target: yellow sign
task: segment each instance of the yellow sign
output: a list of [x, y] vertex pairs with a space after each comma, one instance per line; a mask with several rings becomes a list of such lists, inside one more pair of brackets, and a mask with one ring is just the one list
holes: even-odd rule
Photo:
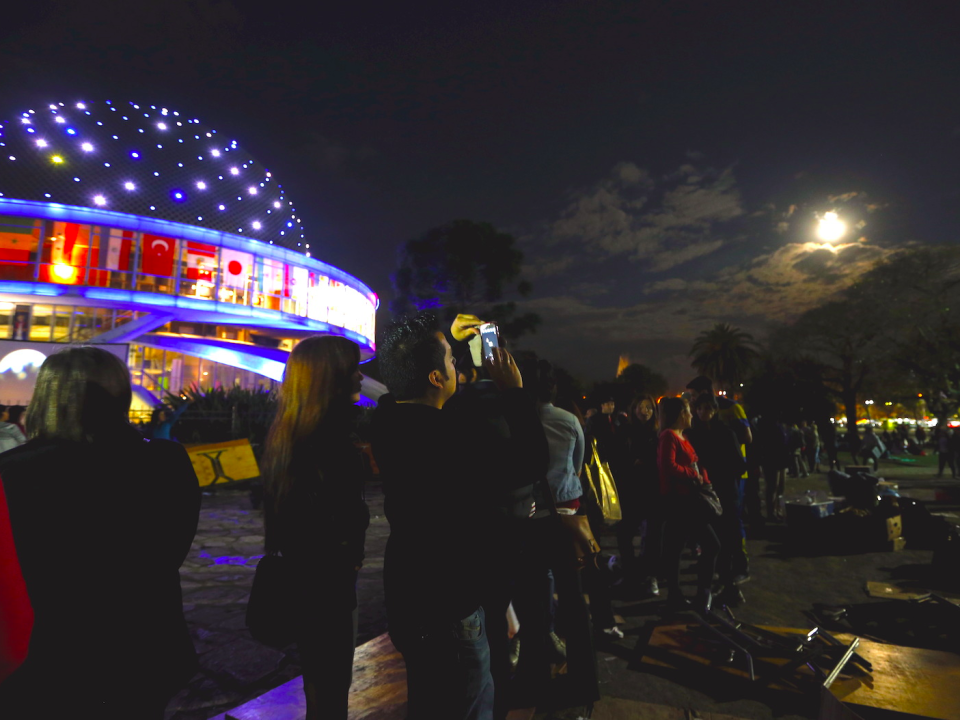
[[221, 443], [185, 446], [189, 455], [201, 487], [217, 484], [222, 484], [259, 477], [260, 471], [250, 443], [248, 439], [240, 439]]

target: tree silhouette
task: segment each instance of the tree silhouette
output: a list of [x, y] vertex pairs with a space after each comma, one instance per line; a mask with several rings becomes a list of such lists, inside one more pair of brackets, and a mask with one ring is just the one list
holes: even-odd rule
[[459, 312], [469, 312], [499, 323], [501, 336], [514, 339], [527, 332], [534, 332], [541, 319], [535, 313], [517, 314], [516, 302], [501, 302], [505, 294], [514, 292], [521, 296], [529, 295], [532, 286], [521, 278], [523, 254], [516, 246], [515, 237], [498, 230], [489, 223], [461, 219], [429, 230], [421, 236], [403, 243], [399, 251], [398, 268], [392, 277], [395, 293], [389, 309], [397, 314], [436, 308], [445, 319], [450, 320]]
[[745, 378], [751, 366], [759, 357], [758, 347], [751, 335], [725, 323], [719, 323], [710, 330], [701, 332], [691, 348], [692, 366], [702, 375], [710, 377], [723, 389], [735, 390]]
[[628, 386], [629, 394], [629, 399], [640, 394], [651, 394], [655, 399], [665, 395], [669, 387], [669, 383], [663, 375], [642, 364], [632, 363], [624, 368], [617, 377], [617, 383]]

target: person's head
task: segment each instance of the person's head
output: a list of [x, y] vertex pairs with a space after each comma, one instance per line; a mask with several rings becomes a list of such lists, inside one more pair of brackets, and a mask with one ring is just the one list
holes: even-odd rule
[[363, 376], [359, 369], [360, 349], [355, 343], [343, 337], [331, 336], [313, 336], [300, 341], [291, 352], [286, 364], [275, 416], [266, 440], [263, 472], [272, 509], [276, 509], [289, 492], [292, 482], [289, 470], [297, 443], [315, 432], [334, 406], [347, 406], [359, 399], [360, 386]]
[[128, 417], [132, 396], [130, 375], [127, 366], [116, 356], [102, 349], [90, 346], [67, 349], [49, 356], [39, 370], [33, 396], [26, 417], [27, 438], [62, 439], [86, 442], [109, 438], [122, 428], [129, 427]]
[[606, 415], [610, 415], [614, 413], [616, 404], [614, 398], [605, 398], [601, 403], [600, 409], [602, 414]]
[[21, 424], [23, 416], [27, 408], [19, 404], [14, 406], [9, 406], [6, 410], [6, 421], [15, 424]]
[[689, 382], [686, 387], [691, 391], [691, 396], [694, 398], [705, 393], [714, 394], [713, 382], [708, 376], [700, 375]]
[[689, 405], [685, 399], [674, 397], [663, 397], [659, 404], [659, 421], [661, 431], [669, 429], [676, 430], [683, 430], [690, 427], [692, 416]]
[[401, 319], [389, 326], [378, 345], [378, 355], [382, 379], [392, 395], [398, 402], [419, 401], [429, 401], [441, 406], [455, 393], [457, 380], [454, 361], [450, 346], [440, 329], [436, 317], [431, 314], [422, 314]]
[[0, 405], [0, 422], [9, 422], [9, 410], [8, 406]]
[[557, 384], [553, 366], [548, 360], [531, 355], [521, 359], [519, 364], [524, 382], [524, 388], [533, 394], [539, 403], [551, 403], [555, 401], [557, 392]]
[[654, 416], [656, 411], [656, 402], [652, 396], [646, 395], [638, 395], [633, 400], [629, 408], [628, 415], [631, 422], [638, 421], [644, 423], [649, 423]]
[[872, 426], [868, 425], [866, 428], [866, 434], [874, 434], [874, 429]]
[[708, 423], [714, 418], [719, 408], [717, 400], [712, 394], [705, 393], [696, 398], [693, 403], [693, 411], [701, 422]]

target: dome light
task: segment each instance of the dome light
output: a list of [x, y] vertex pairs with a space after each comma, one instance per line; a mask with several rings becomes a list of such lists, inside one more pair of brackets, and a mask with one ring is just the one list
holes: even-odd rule
[[60, 164], [64, 162], [63, 158], [59, 155], [55, 155], [51, 157], [51, 161], [56, 164]]
[[72, 135], [76, 135], [76, 131], [77, 132], [74, 128], [67, 128], [66, 130], [67, 134]]
[[76, 104], [76, 108], [81, 109], [86, 109], [85, 103], [79, 102]]
[[175, 201], [179, 202], [183, 202], [186, 198], [185, 194], [179, 189], [175, 189], [171, 191], [171, 196]]
[[62, 124], [66, 122], [64, 118], [61, 116], [57, 116], [55, 119], [56, 122]]
[[40, 148], [44, 148], [48, 146], [48, 143], [43, 139], [41, 138], [36, 140], [36, 146]]
[[135, 184], [134, 183], [130, 181], [126, 181], [123, 186], [126, 190], [131, 191], [135, 190], [136, 188]]
[[196, 187], [201, 190], [205, 190], [207, 186], [206, 187], [206, 182], [200, 181], [196, 183]]
[[140, 154], [138, 152], [134, 151], [130, 153], [130, 157], [133, 159], [138, 159], [140, 158]]
[[98, 206], [106, 206], [107, 202], [106, 198], [102, 195], [97, 195], [93, 197], [93, 202]]
[[281, 207], [281, 203], [279, 201], [275, 201], [273, 204], [275, 208], [279, 208]]
[[89, 142], [85, 142], [81, 144], [81, 149], [85, 151], [86, 152], [91, 152], [94, 150], [94, 146]]
[[229, 171], [234, 175], [238, 175], [239, 173], [239, 169], [235, 167], [234, 167]]
[[222, 204], [218, 206], [219, 210], [223, 211], [227, 208]]
[[252, 226], [255, 229], [259, 230], [262, 226], [260, 222], [258, 221], [253, 221]]
[[157, 125], [158, 129], [162, 130], [166, 130], [167, 129], [167, 125], [165, 123], [161, 122], [159, 123], [157, 123]]
[[213, 157], [219, 157], [221, 154], [219, 150], [213, 149], [215, 150], [211, 150], [210, 152]]
[[258, 191], [256, 187], [252, 186], [248, 188], [248, 190], [249, 194], [254, 195], [256, 195]]

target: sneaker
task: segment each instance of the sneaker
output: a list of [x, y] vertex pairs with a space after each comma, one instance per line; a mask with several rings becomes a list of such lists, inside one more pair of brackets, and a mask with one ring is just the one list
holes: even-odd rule
[[644, 595], [648, 597], [656, 597], [660, 595], [659, 586], [656, 577], [647, 577], [641, 581], [641, 589]]
[[623, 631], [619, 629], [615, 624], [613, 627], [607, 628], [602, 629], [602, 635], [607, 638], [613, 640], [621, 640], [625, 638]]
[[516, 672], [518, 666], [520, 654], [520, 647], [521, 643], [519, 635], [515, 635], [510, 641], [509, 648], [509, 664], [511, 673]]
[[553, 662], [562, 663], [566, 661], [567, 655], [565, 641], [558, 636], [555, 632], [550, 632], [548, 635], [548, 650]]

